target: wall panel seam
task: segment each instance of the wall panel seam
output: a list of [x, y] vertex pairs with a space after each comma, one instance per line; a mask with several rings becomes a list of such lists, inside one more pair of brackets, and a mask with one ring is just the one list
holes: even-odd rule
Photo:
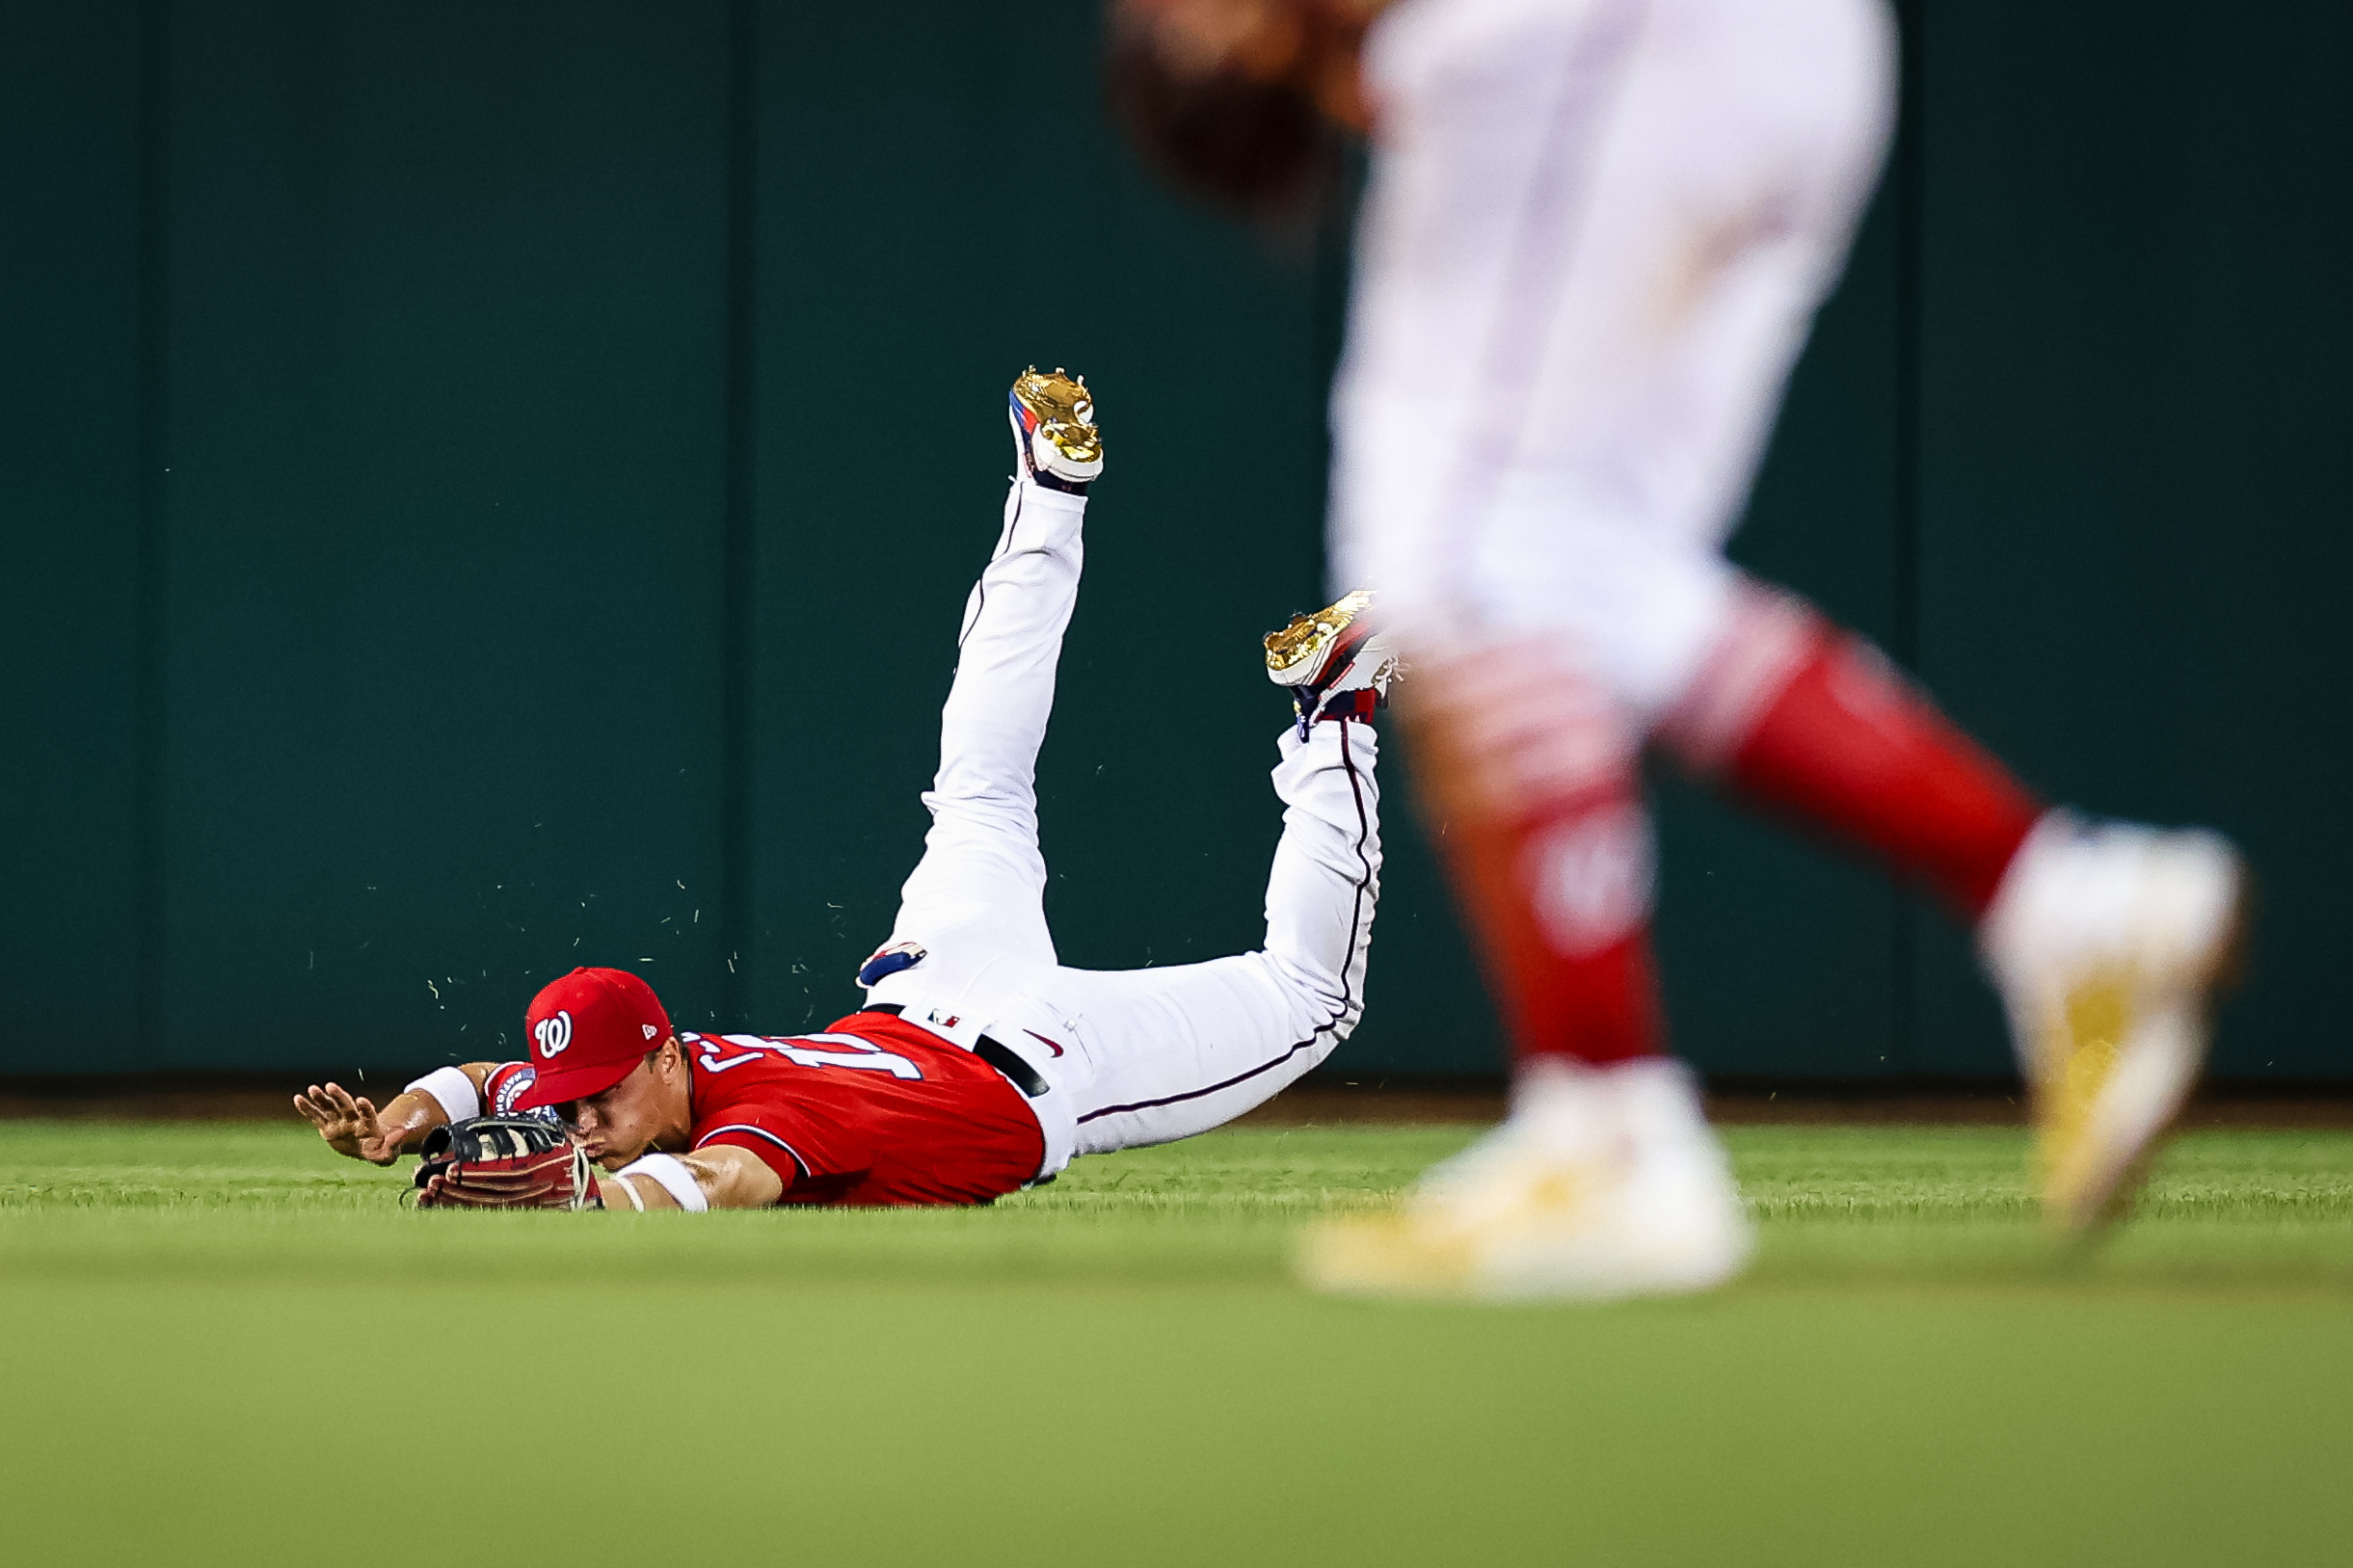
[[722, 1003], [733, 1026], [744, 1026], [747, 1016], [753, 900], [753, 743], [755, 501], [754, 445], [756, 400], [755, 334], [757, 296], [757, 9], [755, 0], [729, 0], [727, 15], [725, 159], [724, 453], [725, 466], [722, 571], [723, 675], [721, 758], [721, 835], [724, 893], [722, 942], [728, 963]]
[[137, 13], [136, 72], [135, 456], [134, 709], [135, 915], [133, 1066], [151, 1071], [163, 1062], [167, 967], [168, 870], [166, 834], [168, 557], [170, 171], [172, 17], [171, 0], [142, 0]]
[[[1907, 670], [1920, 671], [1922, 340], [1925, 190], [1925, 0], [1898, 0], [1899, 74], [1896, 133], [1888, 176], [1894, 187], [1896, 225], [1894, 535], [1891, 633], [1894, 656]], [[1889, 1066], [1897, 1076], [1916, 1070], [1920, 913], [1915, 897], [1898, 886], [1891, 890]]]

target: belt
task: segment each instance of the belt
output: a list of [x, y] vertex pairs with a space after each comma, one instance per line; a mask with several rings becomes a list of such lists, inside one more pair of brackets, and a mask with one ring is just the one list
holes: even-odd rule
[[[976, 1042], [971, 1052], [1004, 1076], [1028, 1098], [1038, 1099], [1050, 1092], [1050, 1086], [1034, 1067], [1019, 1054], [989, 1036], [981, 1035]], [[882, 1003], [866, 1005], [861, 1011], [897, 1016], [904, 1012], [901, 1004]]]

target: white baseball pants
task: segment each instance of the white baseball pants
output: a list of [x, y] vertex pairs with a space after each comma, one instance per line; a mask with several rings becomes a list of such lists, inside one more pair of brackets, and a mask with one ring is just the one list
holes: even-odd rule
[[1335, 391], [1334, 560], [1337, 586], [1379, 588], [1412, 644], [1439, 648], [1536, 637], [1553, 645], [1644, 728], [1687, 686], [1728, 623], [1738, 574], [1721, 558], [1814, 309], [1834, 280], [1881, 161], [1891, 120], [1894, 39], [1883, 0], [1403, 0], [1375, 25], [1364, 62], [1378, 121], [1344, 366]]
[[1375, 735], [1369, 724], [1343, 719], [1316, 724], [1305, 740], [1287, 728], [1271, 781], [1287, 810], [1266, 893], [1267, 941], [1260, 950], [1197, 964], [1114, 972], [1059, 966], [1041, 904], [1048, 875], [1038, 842], [1034, 766], [1053, 704], [1056, 663], [1082, 573], [1084, 499], [1019, 481], [1008, 495], [1001, 543], [967, 602], [957, 671], [943, 714], [940, 769], [923, 800], [933, 818], [923, 857], [906, 883], [892, 941], [922, 943], [925, 957], [870, 988], [869, 1002], [900, 1005], [904, 1016], [969, 1049], [983, 1033], [1024, 1056], [1051, 1087], [1031, 1103], [1047, 1134], [1046, 1175], [1079, 1155], [1170, 1141], [1212, 1129], [1265, 1102], [1328, 1055], [1358, 1023], [1380, 864]]

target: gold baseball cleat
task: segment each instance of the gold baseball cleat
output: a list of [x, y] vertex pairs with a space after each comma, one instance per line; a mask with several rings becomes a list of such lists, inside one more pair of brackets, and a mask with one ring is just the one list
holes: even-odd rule
[[1511, 1118], [1465, 1152], [1428, 1173], [1394, 1212], [1325, 1219], [1301, 1234], [1296, 1262], [1305, 1284], [1325, 1293], [1392, 1298], [1593, 1301], [1707, 1290], [1736, 1275], [1751, 1251], [1751, 1234], [1723, 1154], [1703, 1121], [1690, 1076], [1674, 1064], [1655, 1060], [1601, 1070], [1541, 1064], [1523, 1071]]
[[1009, 393], [1008, 412], [1023, 473], [1036, 481], [1056, 488], [1083, 486], [1100, 476], [1105, 463], [1102, 436], [1094, 421], [1094, 397], [1083, 381], [1058, 367], [1052, 373], [1039, 372], [1033, 364], [1014, 382]]
[[1303, 737], [1317, 716], [1366, 717], [1401, 673], [1395, 647], [1370, 613], [1374, 595], [1359, 589], [1314, 614], [1295, 614], [1290, 624], [1263, 638], [1269, 679], [1292, 691]]
[[1368, 591], [1356, 589], [1334, 603], [1312, 614], [1295, 614], [1287, 625], [1265, 636], [1266, 660], [1270, 679], [1281, 685], [1311, 684], [1341, 642], [1370, 608], [1374, 596]]
[[2037, 827], [2015, 857], [1981, 928], [1982, 951], [2003, 997], [2033, 1096], [2036, 1129], [2035, 1163], [2046, 1225], [2060, 1235], [2081, 1234], [2121, 1211], [2157, 1141], [2193, 1090], [2207, 1050], [2211, 996], [2226, 975], [2243, 925], [2243, 869], [2229, 843], [2210, 833], [2086, 823], [2055, 811]]
[[1381, 633], [1369, 614], [1375, 597], [1370, 591], [1356, 590], [1314, 614], [1296, 614], [1286, 626], [1263, 638], [1269, 678], [1280, 686], [1310, 688], [1318, 694], [1368, 685], [1382, 693], [1400, 671], [1394, 646]]

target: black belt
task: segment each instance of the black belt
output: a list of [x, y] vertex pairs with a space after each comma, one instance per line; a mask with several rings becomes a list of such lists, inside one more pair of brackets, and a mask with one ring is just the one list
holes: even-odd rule
[[[971, 1052], [1004, 1076], [1028, 1098], [1040, 1099], [1050, 1091], [1050, 1086], [1034, 1067], [1019, 1054], [991, 1037], [982, 1034], [976, 1042]], [[869, 1004], [861, 1011], [896, 1016], [903, 1015], [901, 1004]]]

